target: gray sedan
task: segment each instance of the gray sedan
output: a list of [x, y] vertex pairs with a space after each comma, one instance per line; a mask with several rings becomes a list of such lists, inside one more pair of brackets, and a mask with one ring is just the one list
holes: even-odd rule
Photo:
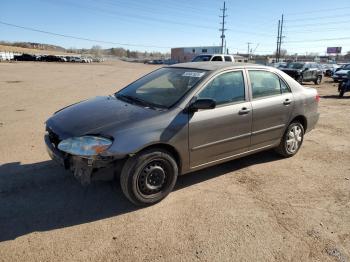
[[302, 145], [304, 134], [313, 129], [319, 118], [318, 107], [319, 97], [315, 89], [304, 87], [278, 69], [256, 65], [201, 62], [179, 64], [158, 69], [132, 83], [113, 95], [83, 101], [60, 110], [47, 120], [45, 139], [49, 155], [71, 171], [84, 184], [107, 174], [110, 178], [119, 175], [123, 192], [130, 201], [138, 205], [147, 205], [156, 203], [166, 197], [174, 187], [178, 176], [264, 150], [273, 148], [284, 157], [290, 157], [296, 154]]

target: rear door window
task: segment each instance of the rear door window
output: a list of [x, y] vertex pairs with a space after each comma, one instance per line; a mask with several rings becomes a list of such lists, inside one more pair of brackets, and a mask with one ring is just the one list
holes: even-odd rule
[[213, 61], [223, 61], [222, 57], [220, 56], [214, 56], [212, 60]]
[[289, 87], [275, 74], [271, 72], [259, 70], [249, 70], [249, 76], [252, 89], [252, 93], [253, 99], [254, 99], [271, 96], [280, 95], [280, 94], [290, 92]]
[[232, 58], [230, 56], [226, 56], [224, 57], [226, 62], [232, 62]]

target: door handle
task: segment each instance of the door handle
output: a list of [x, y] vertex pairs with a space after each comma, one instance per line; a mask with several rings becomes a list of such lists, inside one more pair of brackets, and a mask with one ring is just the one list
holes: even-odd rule
[[292, 101], [291, 99], [287, 99], [282, 103], [285, 105], [290, 105]]
[[239, 115], [241, 115], [248, 114], [250, 111], [251, 110], [245, 107], [244, 107], [239, 111]]

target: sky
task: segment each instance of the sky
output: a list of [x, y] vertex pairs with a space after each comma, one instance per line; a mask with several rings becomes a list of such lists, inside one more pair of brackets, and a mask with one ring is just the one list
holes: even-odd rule
[[[219, 31], [223, 5], [223, 1], [219, 0], [108, 0], [1, 0], [0, 31], [0, 40], [9, 41], [26, 41], [58, 45], [67, 48], [90, 48], [94, 45], [98, 45], [103, 48], [120, 47], [132, 50], [170, 52], [171, 47], [182, 47], [220, 45], [221, 41]], [[226, 24], [226, 44], [230, 53], [247, 53], [247, 43], [250, 42], [251, 51], [255, 54], [271, 54], [276, 50], [277, 27], [278, 21], [284, 13], [283, 41], [282, 49], [286, 49], [289, 54], [298, 54], [317, 53], [324, 55], [327, 47], [342, 46], [342, 53], [350, 52], [350, 0], [331, 1], [327, 0], [308, 1], [302, 0], [226, 0], [227, 13]], [[63, 35], [77, 37], [73, 38], [27, 30], [32, 29]], [[19, 26], [27, 29], [10, 26], [8, 24]], [[89, 40], [77, 39], [84, 38]]]

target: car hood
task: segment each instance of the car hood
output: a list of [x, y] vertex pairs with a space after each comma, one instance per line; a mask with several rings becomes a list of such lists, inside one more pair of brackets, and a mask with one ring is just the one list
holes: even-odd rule
[[338, 71], [334, 74], [347, 74], [350, 70], [346, 70], [343, 69]]
[[46, 121], [47, 128], [57, 134], [61, 139], [65, 139], [69, 137], [80, 136], [90, 134], [102, 134], [110, 136], [114, 135], [110, 132], [117, 127], [121, 128], [133, 123], [150, 118], [161, 113], [160, 111], [155, 110], [127, 103], [118, 99], [114, 96], [105, 96], [103, 97], [98, 97], [74, 104], [58, 111], [50, 118]]

